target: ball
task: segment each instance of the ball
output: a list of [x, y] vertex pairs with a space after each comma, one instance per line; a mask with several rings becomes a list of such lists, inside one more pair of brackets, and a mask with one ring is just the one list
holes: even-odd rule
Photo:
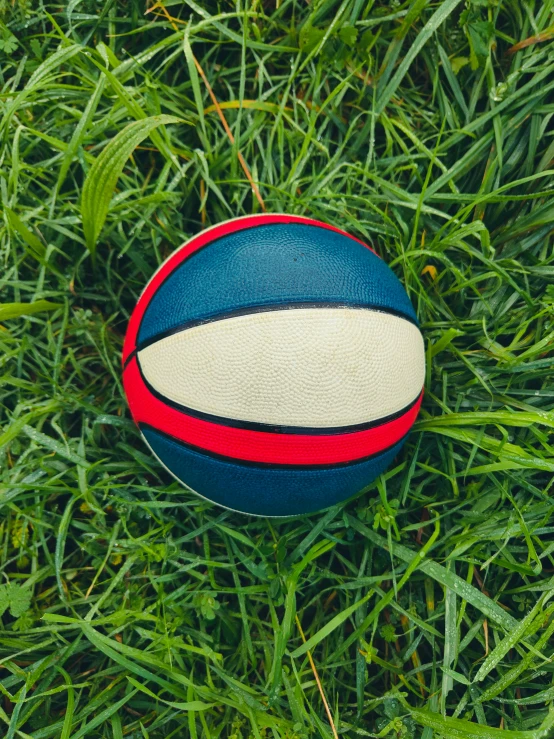
[[382, 473], [400, 451], [421, 404], [425, 365], [423, 340], [411, 301], [391, 269], [364, 243], [333, 226], [304, 217], [265, 214], [234, 219], [205, 230], [181, 246], [160, 267], [145, 288], [130, 319], [123, 351], [123, 381], [131, 413], [151, 451], [175, 478], [202, 497], [235, 511], [268, 516], [291, 516], [319, 510], [353, 496]]

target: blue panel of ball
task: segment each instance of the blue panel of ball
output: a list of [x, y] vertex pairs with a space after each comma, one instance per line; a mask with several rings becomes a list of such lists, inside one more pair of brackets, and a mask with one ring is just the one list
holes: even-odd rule
[[223, 506], [260, 515], [279, 516], [290, 516], [318, 510], [330, 506], [355, 494], [377, 477], [392, 461], [402, 447], [404, 440], [382, 453], [367, 460], [333, 468], [307, 468], [285, 467], [269, 468], [210, 456], [192, 449], [148, 427], [142, 427], [141, 431], [155, 454], [176, 477], [196, 492]]
[[213, 242], [192, 255], [167, 278], [153, 297], [144, 314], [138, 336], [138, 345], [189, 322], [205, 319], [236, 310], [265, 306], [312, 302], [365, 305], [399, 313], [416, 322], [415, 313], [404, 288], [385, 262], [361, 244], [343, 235], [321, 227], [292, 223], [265, 225], [237, 231]]

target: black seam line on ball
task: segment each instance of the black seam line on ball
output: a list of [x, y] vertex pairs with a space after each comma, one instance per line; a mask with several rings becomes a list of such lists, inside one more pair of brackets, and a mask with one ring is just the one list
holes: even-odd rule
[[140, 430], [147, 429], [189, 450], [214, 459], [229, 463], [247, 467], [251, 467], [265, 469], [288, 469], [293, 471], [312, 470], [323, 470], [340, 468], [352, 466], [360, 464], [382, 455], [401, 442], [406, 438], [408, 434], [406, 434], [397, 441], [387, 447], [379, 452], [359, 458], [342, 462], [319, 464], [294, 464], [263, 462], [247, 460], [237, 458], [213, 452], [181, 440], [148, 424], [139, 422], [138, 425]]
[[392, 315], [407, 321], [419, 328], [417, 321], [401, 311], [364, 303], [350, 303], [342, 301], [331, 302], [313, 301], [300, 301], [296, 302], [275, 303], [235, 309], [198, 319], [189, 320], [167, 330], [159, 333], [141, 342], [137, 347], [138, 352], [149, 346], [173, 335], [198, 326], [237, 317], [261, 313], [311, 308], [322, 309], [337, 308], [341, 309], [364, 310]]
[[[126, 371], [125, 370], [133, 358], [137, 355], [139, 349], [135, 348], [129, 355], [126, 359], [123, 364], [123, 371]], [[138, 357], [137, 360], [138, 362]]]
[[[158, 287], [156, 292], [158, 292], [169, 278], [184, 264], [208, 247], [232, 234], [225, 234], [208, 242], [190, 254], [171, 271], [162, 281]], [[243, 231], [248, 231], [252, 229], [270, 225], [305, 225], [314, 228], [324, 228], [315, 223], [305, 223], [298, 224], [298, 221], [291, 220], [289, 221], [280, 221], [276, 223], [267, 223], [261, 222], [256, 224], [252, 224], [231, 233], [239, 233]], [[379, 259], [383, 261], [369, 246], [365, 245], [348, 234], [338, 233], [340, 235], [351, 240], [354, 243], [367, 249]], [[141, 317], [137, 331], [136, 338], [138, 339], [142, 328], [142, 324], [148, 308], [150, 300]], [[406, 315], [402, 314], [402, 316], [419, 327], [418, 322]], [[202, 233], [202, 232], [183, 243], [179, 249], [185, 246]], [[166, 259], [159, 268], [165, 264]]]
[[208, 421], [222, 426], [249, 430], [266, 433], [297, 435], [338, 435], [352, 433], [377, 427], [401, 417], [406, 413], [419, 401], [422, 391], [408, 404], [397, 412], [372, 421], [343, 426], [331, 427], [308, 427], [272, 424], [234, 419], [211, 414], [188, 407], [168, 398], [155, 389], [145, 376], [138, 357], [137, 364], [140, 374], [145, 385], [152, 395], [165, 404], [179, 411], [198, 419]]

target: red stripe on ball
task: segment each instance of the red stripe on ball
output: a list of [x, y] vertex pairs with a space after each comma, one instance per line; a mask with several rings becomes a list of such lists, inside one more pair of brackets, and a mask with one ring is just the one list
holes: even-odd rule
[[135, 355], [129, 362], [124, 371], [124, 386], [133, 418], [137, 424], [144, 423], [178, 440], [209, 452], [238, 460], [280, 465], [330, 465], [356, 461], [384, 451], [393, 445], [406, 435], [417, 417], [423, 396], [423, 391], [415, 404], [400, 417], [371, 428], [360, 431], [324, 435], [275, 433], [225, 426], [191, 416], [167, 404], [153, 395], [142, 378]]

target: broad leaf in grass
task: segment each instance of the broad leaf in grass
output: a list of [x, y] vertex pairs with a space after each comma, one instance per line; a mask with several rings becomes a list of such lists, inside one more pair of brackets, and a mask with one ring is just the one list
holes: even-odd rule
[[31, 601], [31, 591], [27, 588], [25, 588], [17, 584], [12, 583], [9, 588], [10, 613], [13, 617], [17, 618], [24, 614], [30, 607]]
[[464, 29], [469, 43], [470, 51], [470, 61], [473, 71], [479, 67], [484, 67], [488, 59], [492, 43], [495, 37], [495, 31], [494, 24], [488, 20], [484, 20], [477, 10], [471, 7], [461, 13], [460, 22]]
[[156, 128], [161, 125], [180, 122], [180, 118], [169, 115], [157, 115], [130, 123], [109, 142], [100, 154], [92, 166], [86, 178], [82, 192], [81, 211], [83, 227], [87, 247], [94, 258], [97, 240], [106, 219], [109, 209], [110, 201], [119, 178], [127, 160], [137, 146]]
[[18, 46], [18, 42], [16, 37], [6, 28], [2, 28], [0, 31], [0, 51], [2, 51], [6, 54], [12, 54], [16, 50]]
[[24, 587], [16, 583], [7, 583], [0, 586], [0, 618], [9, 607], [9, 612], [14, 618], [18, 618], [30, 609], [32, 595], [30, 589]]

